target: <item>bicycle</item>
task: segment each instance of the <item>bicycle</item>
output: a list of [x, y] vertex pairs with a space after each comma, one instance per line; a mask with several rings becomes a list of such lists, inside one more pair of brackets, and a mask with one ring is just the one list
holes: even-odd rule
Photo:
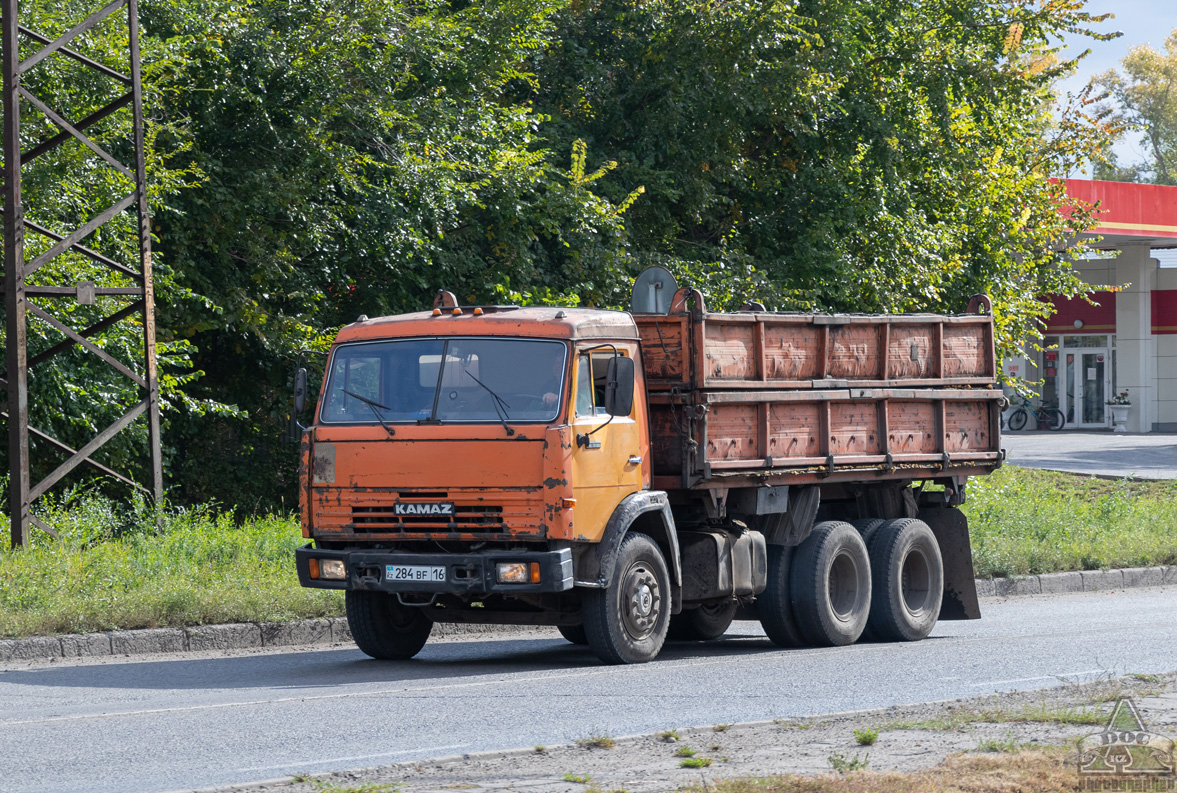
[[1024, 401], [1022, 405], [1011, 412], [1007, 421], [1010, 430], [1017, 431], [1025, 429], [1032, 415], [1037, 429], [1048, 429], [1054, 431], [1060, 430], [1065, 426], [1066, 420], [1065, 416], [1061, 410], [1047, 407], [1036, 408], [1029, 403]]

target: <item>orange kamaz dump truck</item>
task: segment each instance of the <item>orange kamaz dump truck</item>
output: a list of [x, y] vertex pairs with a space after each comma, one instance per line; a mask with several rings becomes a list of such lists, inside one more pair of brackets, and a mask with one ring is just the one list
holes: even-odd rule
[[344, 590], [350, 629], [360, 650], [378, 659], [407, 659], [420, 652], [436, 622], [550, 625], [609, 664], [655, 659], [667, 639], [700, 641], [720, 637], [735, 619], [758, 619], [771, 640], [781, 646], [848, 645], [865, 634], [882, 641], [921, 640], [939, 620], [979, 618], [966, 518], [960, 511], [968, 478], [1000, 466], [1000, 409], [990, 304], [980, 295], [961, 316], [769, 313], [754, 303], [735, 313], [707, 312], [702, 295], [655, 273], [649, 299], [636, 292], [634, 312], [550, 307], [465, 306], [443, 291], [431, 311], [358, 321], [342, 329], [332, 347], [314, 419], [302, 434], [301, 488], [302, 532], [313, 541], [296, 552], [302, 586]]

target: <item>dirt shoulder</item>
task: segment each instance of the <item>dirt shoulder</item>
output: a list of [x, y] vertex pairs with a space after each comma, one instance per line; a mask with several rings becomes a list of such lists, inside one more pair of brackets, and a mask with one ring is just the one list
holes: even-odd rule
[[[1040, 770], [1054, 768], [1053, 790], [1063, 781], [1080, 783], [1071, 752], [1064, 748], [1085, 735], [1101, 732], [1119, 698], [1132, 697], [1151, 732], [1177, 739], [1177, 674], [1128, 677], [1077, 684], [1069, 683], [1044, 691], [1015, 693], [862, 712], [757, 723], [674, 728], [675, 735], [585, 736], [581, 743], [400, 764], [349, 772], [279, 780], [233, 790], [321, 793], [325, 791], [396, 791], [403, 793], [462, 790], [473, 792], [511, 790], [581, 793], [592, 790], [660, 793], [687, 788], [741, 790], [744, 783], [723, 780], [784, 774], [823, 775], [812, 780], [812, 790], [848, 788], [855, 769], [869, 768], [861, 782], [879, 789], [937, 789], [961, 774], [993, 774], [1010, 782], [1002, 767], [1018, 768], [1045, 783]], [[855, 730], [867, 741], [869, 731], [878, 731], [872, 745], [860, 745]], [[683, 767], [683, 760], [691, 760], [701, 767]]]

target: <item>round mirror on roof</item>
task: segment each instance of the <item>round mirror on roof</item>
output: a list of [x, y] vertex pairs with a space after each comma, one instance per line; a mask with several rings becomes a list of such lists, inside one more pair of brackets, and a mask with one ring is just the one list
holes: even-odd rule
[[643, 271], [635, 280], [631, 302], [631, 311], [636, 314], [667, 314], [673, 297], [678, 288], [677, 282], [668, 270], [659, 266], [652, 266]]

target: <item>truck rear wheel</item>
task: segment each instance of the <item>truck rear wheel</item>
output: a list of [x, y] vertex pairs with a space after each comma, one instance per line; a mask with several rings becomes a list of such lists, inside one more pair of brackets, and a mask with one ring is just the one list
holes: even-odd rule
[[862, 537], [864, 543], [867, 547], [869, 552], [872, 537], [881, 525], [887, 522], [885, 519], [877, 518], [869, 518], [852, 521], [851, 523], [859, 532]]
[[423, 648], [433, 628], [433, 621], [426, 616], [421, 609], [402, 605], [394, 595], [378, 592], [348, 590], [345, 594], [346, 613], [350, 630], [356, 645], [366, 654], [379, 660], [405, 660], [413, 657]]
[[768, 576], [766, 589], [757, 597], [756, 602], [761, 623], [770, 640], [778, 646], [790, 648], [802, 647], [807, 644], [799, 627], [793, 609], [790, 581], [793, 556], [796, 548], [769, 544], [767, 563]]
[[703, 605], [671, 616], [668, 634], [668, 639], [680, 641], [706, 641], [719, 638], [729, 629], [734, 619], [738, 606], [736, 600], [728, 603]]
[[588, 641], [583, 623], [580, 625], [563, 625], [557, 626], [558, 632], [568, 641], [576, 645], [587, 645]]
[[791, 590], [794, 610], [801, 632], [812, 644], [822, 646], [843, 646], [854, 643], [863, 632], [870, 614], [871, 592], [871, 578], [870, 563], [866, 547], [858, 531], [847, 522], [827, 521], [816, 525], [808, 538], [798, 546], [793, 558], [791, 574]]
[[640, 533], [630, 533], [623, 540], [618, 550], [612, 579], [606, 588], [587, 591], [582, 608], [585, 631], [589, 646], [601, 661], [610, 664], [642, 663], [654, 659], [660, 651], [666, 638], [671, 608], [669, 574], [663, 554], [650, 537]]
[[872, 539], [869, 550], [873, 581], [872, 601], [868, 625], [873, 636], [886, 641], [915, 641], [927, 637], [938, 620], [943, 594], [943, 563], [938, 544], [932, 531], [923, 521], [908, 518], [889, 521], [880, 527]]

